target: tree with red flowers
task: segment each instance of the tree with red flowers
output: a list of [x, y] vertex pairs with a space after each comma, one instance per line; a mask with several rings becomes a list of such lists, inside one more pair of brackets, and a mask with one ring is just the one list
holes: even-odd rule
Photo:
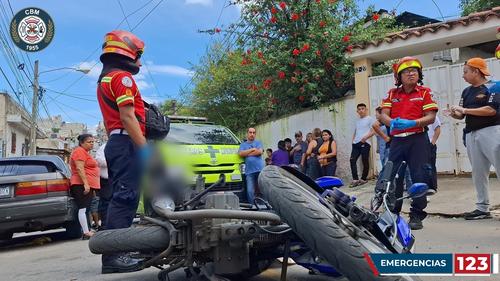
[[[241, 20], [225, 32], [238, 34], [237, 44], [228, 53], [225, 46], [220, 46], [215, 60], [202, 61], [196, 70], [195, 87], [192, 92], [192, 100], [201, 115], [210, 115], [214, 122], [231, 123], [230, 128], [237, 129], [244, 128], [251, 124], [260, 122], [308, 107], [314, 108], [343, 96], [347, 90], [353, 88], [354, 76], [353, 66], [346, 53], [351, 52], [354, 44], [379, 38], [390, 32], [396, 31], [393, 18], [380, 16], [374, 12], [372, 7], [361, 15], [355, 0], [275, 1], [252, 1], [236, 0], [242, 5]], [[212, 104], [217, 104], [217, 112], [213, 112]], [[213, 48], [207, 55], [214, 57]], [[226, 110], [220, 111], [222, 107], [235, 108]], [[214, 75], [222, 72], [225, 75]], [[228, 122], [228, 118], [236, 121]]]

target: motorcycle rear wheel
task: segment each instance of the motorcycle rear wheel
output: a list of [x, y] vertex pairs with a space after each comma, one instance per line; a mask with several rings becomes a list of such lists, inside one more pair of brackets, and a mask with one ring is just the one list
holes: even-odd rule
[[170, 237], [168, 231], [162, 227], [155, 225], [149, 226], [133, 226], [129, 228], [105, 230], [97, 232], [89, 241], [89, 248], [92, 253], [97, 254], [109, 254], [125, 252], [144, 252], [149, 251], [153, 252], [158, 251], [162, 251], [168, 247]]
[[[382, 253], [390, 251], [373, 243], [369, 245], [364, 241], [357, 241], [336, 224], [330, 210], [319, 202], [317, 195], [311, 187], [290, 173], [276, 166], [267, 166], [261, 171], [258, 182], [260, 190], [276, 212], [311, 249], [325, 259], [338, 271], [352, 281], [370, 281], [389, 280], [393, 281], [400, 280], [415, 281], [420, 279], [414, 276], [389, 276], [385, 277], [375, 276], [364, 257], [364, 253], [377, 252]], [[369, 246], [369, 250], [363, 245]]]

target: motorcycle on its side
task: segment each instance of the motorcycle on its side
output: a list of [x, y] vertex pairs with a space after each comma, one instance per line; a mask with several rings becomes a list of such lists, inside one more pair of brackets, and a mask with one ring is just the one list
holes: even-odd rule
[[[203, 189], [191, 189], [169, 178], [168, 169], [162, 166], [145, 175], [149, 184], [160, 186], [160, 192], [155, 192], [148, 200], [150, 207], [146, 215], [142, 217], [139, 223], [129, 228], [99, 231], [88, 241], [91, 253], [100, 254], [130, 253], [135, 258], [143, 258], [145, 267], [155, 267], [159, 269], [158, 280], [168, 280], [170, 272], [183, 267], [187, 280], [244, 280], [265, 271], [277, 257], [291, 257], [300, 265], [309, 269], [314, 273], [322, 273], [337, 276], [341, 274], [351, 280], [420, 280], [414, 276], [375, 276], [364, 258], [365, 253], [410, 253], [414, 240], [404, 219], [390, 211], [389, 206], [399, 199], [392, 199], [394, 180], [390, 178], [392, 167], [385, 167], [389, 172], [384, 173], [385, 194], [379, 195], [386, 210], [381, 215], [359, 206], [350, 197], [335, 187], [324, 188], [292, 167], [267, 166], [259, 175], [259, 187], [263, 194], [262, 198], [258, 197], [250, 204], [240, 202], [238, 196], [230, 192], [219, 191], [224, 184], [224, 175], [215, 183]], [[409, 191], [409, 197], [420, 196], [425, 186], [415, 185]], [[282, 267], [286, 271], [286, 261]], [[281, 278], [286, 281], [286, 273]]]

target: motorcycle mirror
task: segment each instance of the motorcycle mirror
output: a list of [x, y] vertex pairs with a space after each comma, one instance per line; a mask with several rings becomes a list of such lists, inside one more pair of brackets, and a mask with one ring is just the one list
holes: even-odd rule
[[428, 185], [425, 183], [414, 183], [408, 190], [408, 196], [411, 198], [418, 198], [424, 196], [426, 193], [427, 195]]
[[401, 200], [409, 198], [413, 198], [412, 199], [421, 197], [427, 194], [428, 189], [428, 185], [425, 183], [415, 183], [407, 190], [408, 195], [397, 199], [398, 201]]

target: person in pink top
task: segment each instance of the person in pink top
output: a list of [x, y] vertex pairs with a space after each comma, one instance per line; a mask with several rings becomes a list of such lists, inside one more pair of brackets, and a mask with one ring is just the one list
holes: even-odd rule
[[79, 209], [78, 214], [78, 218], [83, 231], [83, 235], [82, 239], [89, 239], [94, 233], [89, 230], [86, 213], [86, 209], [90, 206], [91, 201], [94, 194], [94, 190], [100, 189], [99, 172], [99, 167], [97, 161], [88, 153], [94, 148], [94, 139], [92, 135], [88, 134], [83, 134], [78, 137], [79, 146], [74, 149], [71, 155], [70, 161], [71, 175], [71, 196], [74, 198]]

